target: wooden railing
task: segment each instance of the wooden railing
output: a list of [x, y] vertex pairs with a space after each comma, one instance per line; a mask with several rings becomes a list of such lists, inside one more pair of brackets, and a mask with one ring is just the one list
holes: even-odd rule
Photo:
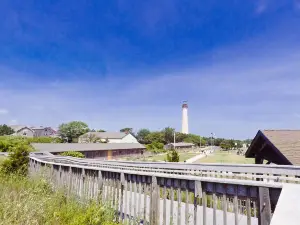
[[148, 162], [126, 161], [101, 161], [93, 159], [82, 159], [70, 157], [50, 156], [38, 156], [32, 155], [32, 157], [37, 157], [44, 161], [50, 162], [72, 164], [76, 165], [97, 167], [101, 168], [118, 169], [125, 170], [123, 169], [150, 172], [154, 172], [171, 174], [190, 175], [206, 177], [249, 180], [262, 180], [266, 182], [297, 183], [300, 183], [300, 166], [265, 165], [253, 164], [216, 164], [212, 163], [208, 164], [175, 163], [159, 162]]
[[[240, 179], [247, 176], [244, 171], [246, 167], [242, 166], [238, 169], [232, 165], [226, 165], [227, 169], [223, 171], [220, 170], [221, 166], [185, 164], [166, 163], [162, 164], [151, 163], [103, 162], [97, 162], [93, 160], [81, 160], [68, 157], [48, 157], [31, 155], [30, 160], [30, 166], [29, 171], [31, 176], [44, 175], [55, 188], [65, 190], [66, 194], [77, 196], [82, 201], [93, 199], [114, 208], [116, 213], [116, 221], [133, 224], [167, 225], [174, 224], [231, 225], [269, 225], [283, 186], [283, 182], [268, 182], [272, 179], [261, 181], [251, 180], [254, 176], [250, 179]], [[223, 172], [237, 173], [237, 169], [243, 172], [242, 176], [231, 178], [224, 176]], [[287, 172], [285, 167], [281, 167], [281, 174], [278, 168], [270, 167], [274, 171], [282, 176], [286, 174], [296, 176]], [[251, 174], [255, 172], [253, 168], [259, 168], [251, 164], [250, 168]], [[265, 173], [261, 169], [259, 173]], [[273, 174], [270, 169], [268, 173]], [[266, 169], [267, 167], [259, 166]]]

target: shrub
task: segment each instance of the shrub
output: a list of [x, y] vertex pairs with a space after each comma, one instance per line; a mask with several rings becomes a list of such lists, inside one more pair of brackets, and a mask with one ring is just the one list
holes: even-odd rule
[[29, 153], [31, 150], [30, 146], [27, 145], [23, 143], [21, 143], [13, 147], [10, 148], [11, 152], [8, 157], [8, 159], [4, 160], [0, 168], [1, 172], [5, 174], [11, 174], [13, 173], [21, 175], [26, 175], [28, 170], [29, 157]]
[[85, 155], [83, 153], [74, 151], [66, 151], [68, 152], [64, 152], [59, 155], [64, 156], [68, 156], [80, 158], [85, 158]]
[[173, 149], [169, 151], [167, 155], [167, 159], [165, 159], [169, 162], [179, 162], [179, 156], [178, 152], [174, 149]]
[[50, 186], [44, 179], [36, 180], [30, 180], [25, 177], [13, 175], [8, 176], [0, 176], [0, 224], [16, 224], [57, 225], [115, 225], [116, 223], [112, 222], [114, 219], [114, 210], [94, 202], [90, 202], [86, 204], [82, 204], [73, 198], [67, 198], [60, 192], [56, 192], [52, 191]]
[[163, 143], [157, 142], [155, 141], [150, 144], [146, 145], [147, 150], [155, 153], [160, 153], [165, 152]]

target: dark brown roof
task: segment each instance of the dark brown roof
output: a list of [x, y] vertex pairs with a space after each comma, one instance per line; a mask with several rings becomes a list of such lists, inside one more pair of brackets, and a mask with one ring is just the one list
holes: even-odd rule
[[300, 130], [264, 130], [262, 132], [266, 138], [268, 138], [271, 143], [294, 165], [299, 165], [300, 163]]

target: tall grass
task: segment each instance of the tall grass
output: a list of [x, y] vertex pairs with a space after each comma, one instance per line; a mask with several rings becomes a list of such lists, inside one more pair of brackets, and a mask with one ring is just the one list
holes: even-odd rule
[[46, 181], [42, 179], [36, 180], [30, 180], [25, 177], [14, 175], [4, 175], [0, 174], [0, 225], [13, 225], [17, 224], [28, 225], [104, 225], [113, 225], [114, 213], [113, 209], [100, 205], [95, 202], [90, 202], [86, 204], [80, 203], [74, 199], [66, 198], [62, 193], [52, 191], [50, 187]]

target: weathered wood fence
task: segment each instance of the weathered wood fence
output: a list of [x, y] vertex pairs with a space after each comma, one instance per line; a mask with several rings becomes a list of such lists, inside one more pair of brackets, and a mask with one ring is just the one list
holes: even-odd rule
[[29, 171], [31, 176], [43, 174], [55, 188], [65, 190], [66, 194], [78, 196], [83, 201], [91, 199], [104, 203], [115, 209], [116, 215], [116, 221], [133, 224], [167, 225], [171, 224], [232, 225], [269, 225], [282, 188], [282, 183], [276, 178], [275, 182], [257, 181], [251, 179], [258, 178], [254, 175], [249, 178], [244, 172], [241, 177], [231, 174], [225, 175], [218, 169], [205, 169], [200, 172], [183, 164], [177, 164], [178, 168], [173, 168], [174, 164], [152, 164], [152, 166], [148, 163], [135, 165], [128, 163], [105, 162], [101, 163], [91, 160], [80, 160], [68, 157], [40, 157], [32, 155], [30, 159], [30, 166]]

